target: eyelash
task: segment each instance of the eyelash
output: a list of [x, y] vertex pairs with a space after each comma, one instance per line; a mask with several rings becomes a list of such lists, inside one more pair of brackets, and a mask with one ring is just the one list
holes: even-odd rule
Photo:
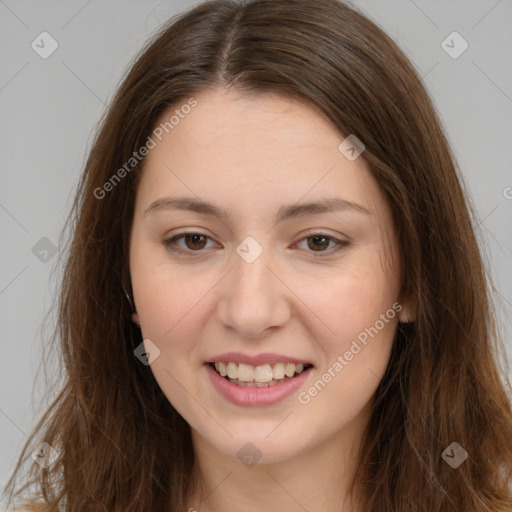
[[[186, 232], [184, 233], [178, 234], [162, 241], [165, 248], [171, 251], [190, 257], [195, 257], [194, 253], [200, 253], [203, 249], [195, 251], [188, 250], [188, 251], [181, 249], [174, 245], [176, 241], [187, 236], [196, 235], [202, 236], [208, 239], [213, 240], [209, 237], [199, 232]], [[318, 232], [320, 233], [314, 233], [307, 236], [298, 241], [299, 243], [310, 238], [317, 238], [319, 237], [326, 238], [336, 243], [337, 248], [333, 250], [316, 252], [314, 251], [309, 251], [317, 258], [327, 257], [349, 245], [349, 242], [340, 240], [324, 233]]]

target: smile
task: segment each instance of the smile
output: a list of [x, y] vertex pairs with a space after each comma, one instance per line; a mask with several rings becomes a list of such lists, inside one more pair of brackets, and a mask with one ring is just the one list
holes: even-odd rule
[[303, 371], [308, 369], [312, 365], [308, 364], [285, 362], [278, 362], [274, 364], [265, 364], [254, 366], [249, 364], [228, 361], [224, 362], [209, 363], [212, 368], [221, 376], [233, 384], [246, 387], [270, 387], [300, 375]]
[[315, 367], [311, 364], [303, 362], [290, 363], [286, 362], [274, 362], [264, 362], [259, 358], [258, 365], [253, 365], [246, 363], [236, 363], [232, 361], [225, 361], [207, 362], [203, 366], [210, 381], [217, 392], [227, 400], [235, 405], [244, 407], [269, 406], [276, 404], [297, 393], [309, 378]]

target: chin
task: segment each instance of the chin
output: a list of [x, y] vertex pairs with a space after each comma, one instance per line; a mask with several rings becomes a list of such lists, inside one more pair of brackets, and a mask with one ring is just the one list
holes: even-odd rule
[[[303, 452], [307, 449], [303, 434], [292, 435], [288, 434], [283, 430], [280, 436], [270, 428], [255, 430], [255, 435], [242, 434], [238, 434], [232, 431], [233, 438], [226, 435], [221, 439], [217, 438], [213, 439], [210, 437], [202, 435], [203, 439], [216, 451], [222, 456], [229, 457], [236, 459], [250, 467], [255, 464], [271, 464], [276, 463], [290, 459]], [[267, 432], [271, 432], [270, 436]]]

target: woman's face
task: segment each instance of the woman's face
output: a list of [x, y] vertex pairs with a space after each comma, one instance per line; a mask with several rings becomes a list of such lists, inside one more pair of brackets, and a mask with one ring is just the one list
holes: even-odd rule
[[194, 436], [217, 453], [260, 462], [281, 461], [327, 442], [361, 432], [372, 406], [370, 401], [386, 369], [398, 320], [407, 321], [407, 306], [400, 302], [400, 270], [390, 208], [362, 157], [344, 139], [327, 120], [305, 103], [273, 95], [243, 96], [221, 89], [194, 96], [196, 101], [175, 106], [160, 117], [163, 124], [175, 113], [172, 123], [154, 133], [137, 194], [130, 248], [130, 268], [135, 304], [152, 372], [168, 399], [190, 425]]

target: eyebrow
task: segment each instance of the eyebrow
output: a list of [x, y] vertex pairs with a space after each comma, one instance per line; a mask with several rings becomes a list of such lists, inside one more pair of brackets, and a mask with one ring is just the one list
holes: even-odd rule
[[[276, 221], [279, 222], [289, 219], [335, 212], [349, 212], [369, 215], [373, 215], [373, 212], [358, 204], [341, 198], [335, 197], [312, 202], [291, 204], [282, 206], [279, 210], [276, 216]], [[230, 211], [193, 197], [164, 197], [156, 200], [145, 210], [144, 215], [160, 211], [173, 210], [183, 210], [205, 215], [214, 216], [221, 220], [228, 220], [231, 216]]]

